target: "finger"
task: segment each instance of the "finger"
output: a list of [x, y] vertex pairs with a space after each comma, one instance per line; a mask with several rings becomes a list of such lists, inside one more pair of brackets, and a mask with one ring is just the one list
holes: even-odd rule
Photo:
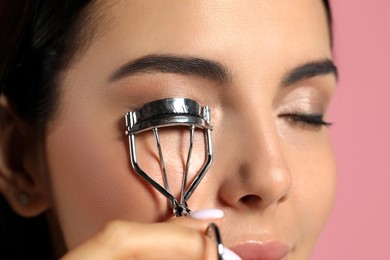
[[[204, 230], [208, 230], [211, 222], [215, 223], [218, 226], [220, 226], [222, 219], [224, 215], [223, 211], [218, 209], [205, 209], [192, 212], [190, 216], [186, 218], [176, 218], [170, 222], [175, 223], [183, 225], [196, 229], [200, 231]], [[223, 260], [237, 260], [242, 259], [228, 248], [224, 247]], [[213, 240], [215, 244], [216, 252], [217, 248], [217, 241]], [[207, 234], [210, 235], [210, 233]]]
[[85, 243], [68, 254], [63, 258], [68, 260], [85, 259], [216, 259], [216, 250], [215, 243], [204, 234], [204, 230], [200, 231], [184, 226], [170, 223], [146, 224], [131, 223], [122, 221], [114, 221], [92, 238]]
[[213, 222], [217, 224], [219, 227], [222, 223], [222, 219], [224, 215], [223, 211], [218, 209], [202, 209], [204, 210], [200, 210], [192, 212], [188, 217], [181, 217], [172, 219], [167, 222], [172, 223], [173, 223], [186, 226], [200, 231], [205, 231], [210, 223]]

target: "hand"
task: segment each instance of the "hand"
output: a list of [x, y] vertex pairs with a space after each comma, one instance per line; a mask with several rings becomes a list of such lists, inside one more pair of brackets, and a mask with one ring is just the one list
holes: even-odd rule
[[95, 235], [78, 247], [72, 250], [62, 258], [63, 260], [94, 259], [194, 259], [217, 259], [217, 251], [215, 242], [204, 233], [211, 222], [220, 223], [221, 218], [196, 219], [188, 217], [176, 218], [164, 223], [144, 224], [122, 221], [113, 221]]

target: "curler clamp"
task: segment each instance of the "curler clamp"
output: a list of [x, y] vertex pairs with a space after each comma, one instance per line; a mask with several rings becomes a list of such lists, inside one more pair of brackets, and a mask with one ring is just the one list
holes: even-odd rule
[[[130, 158], [133, 169], [157, 190], [167, 198], [175, 216], [183, 216], [187, 215], [191, 212], [187, 204], [187, 202], [195, 190], [210, 167], [212, 162], [212, 148], [210, 118], [210, 109], [206, 106], [202, 107], [196, 101], [185, 98], [171, 98], [154, 101], [146, 104], [139, 110], [132, 112], [128, 112], [125, 117], [126, 121], [126, 129], [125, 133], [129, 139]], [[159, 129], [165, 127], [174, 127], [177, 126], [188, 126], [190, 134], [190, 143], [184, 172], [182, 180], [180, 197], [179, 201], [174, 197], [170, 191], [166, 169], [159, 137]], [[137, 154], [135, 138], [137, 134], [147, 131], [153, 131], [155, 138], [159, 155], [160, 165], [163, 177], [164, 187], [157, 182], [144, 171], [141, 168], [137, 162]], [[194, 138], [195, 127], [204, 131], [206, 156], [203, 166], [187, 189], [187, 181]]]

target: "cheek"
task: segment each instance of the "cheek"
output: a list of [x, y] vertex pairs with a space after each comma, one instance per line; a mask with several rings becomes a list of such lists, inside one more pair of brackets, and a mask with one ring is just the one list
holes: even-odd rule
[[55, 208], [68, 245], [72, 247], [87, 238], [109, 220], [119, 218], [133, 219], [142, 222], [152, 221], [156, 218], [155, 207], [162, 207], [161, 200], [159, 204], [156, 194], [131, 170], [129, 162], [125, 136], [120, 137], [119, 130], [101, 127], [97, 128], [96, 122], [88, 121], [88, 117], [77, 117], [65, 118], [61, 123], [56, 125], [55, 130], [50, 133], [47, 140], [48, 167]]
[[298, 224], [300, 228], [302, 236], [302, 242], [308, 249], [313, 248], [331, 212], [333, 206], [335, 195], [337, 179], [337, 174], [333, 152], [328, 141], [324, 142], [320, 145], [313, 145], [313, 149], [309, 149], [304, 153], [293, 152], [294, 155], [289, 156], [291, 169], [293, 173], [293, 188], [291, 191], [291, 198], [297, 214]]
[[[123, 130], [118, 128], [118, 119], [107, 119], [104, 125], [97, 127], [99, 120], [90, 115], [72, 114], [77, 116], [65, 117], [57, 123], [47, 138], [46, 147], [53, 202], [68, 247], [72, 248], [89, 237], [111, 219], [125, 219], [140, 222], [155, 222], [171, 216], [171, 211], [168, 207], [167, 200], [134, 172], [130, 164], [128, 142]], [[188, 152], [189, 140], [189, 131], [162, 130], [160, 135], [169, 182], [172, 191], [175, 195], [179, 194], [183, 171]], [[163, 186], [162, 177], [156, 144], [153, 134], [136, 136], [137, 145], [137, 156], [143, 170]], [[197, 131], [195, 138], [189, 182], [193, 179], [196, 171], [202, 166], [204, 159], [203, 133]]]

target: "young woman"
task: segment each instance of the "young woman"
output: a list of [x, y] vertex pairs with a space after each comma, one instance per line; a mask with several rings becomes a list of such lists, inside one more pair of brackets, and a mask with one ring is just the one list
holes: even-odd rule
[[[225, 246], [244, 259], [308, 259], [332, 208], [336, 182], [336, 170], [325, 116], [335, 87], [336, 69], [332, 62], [330, 14], [328, 3], [320, 0], [254, 1], [117, 1], [107, 0], [85, 1], [1, 1], [1, 59], [0, 76], [2, 91], [0, 102], [0, 191], [4, 198], [1, 214], [1, 256], [54, 258], [79, 259], [217, 259], [215, 243], [205, 232], [210, 222], [217, 222]], [[135, 173], [130, 163], [124, 116], [127, 112], [139, 109], [147, 102], [174, 97], [192, 99], [211, 108], [212, 114], [214, 162], [188, 203], [191, 209], [199, 212], [191, 217], [174, 218], [166, 199]], [[166, 167], [172, 179], [170, 185], [173, 192], [178, 192], [183, 171], [182, 158], [188, 144], [181, 130], [166, 130], [162, 145], [165, 151]], [[153, 135], [143, 135], [136, 141], [143, 144], [139, 157], [146, 172], [160, 172], [159, 165], [149, 150], [155, 147]], [[201, 138], [196, 138], [192, 157], [194, 168], [200, 168], [204, 160]]]

